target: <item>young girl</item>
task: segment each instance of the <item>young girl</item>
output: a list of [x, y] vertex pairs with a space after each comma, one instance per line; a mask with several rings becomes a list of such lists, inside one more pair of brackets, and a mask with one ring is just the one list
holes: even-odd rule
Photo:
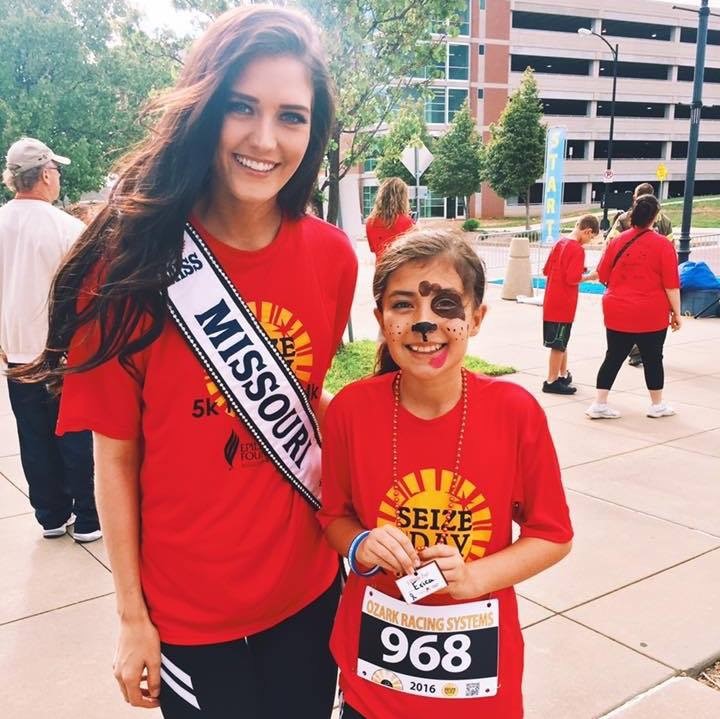
[[[213, 24], [187, 57], [178, 85], [161, 101], [155, 131], [124, 163], [108, 205], [85, 233], [55, 282], [48, 351], [34, 369], [36, 376], [65, 376], [59, 432], [89, 428], [94, 432], [98, 503], [116, 588], [120, 630], [114, 672], [124, 699], [135, 706], [160, 706], [165, 717], [279, 719], [292, 716], [329, 717], [337, 674], [327, 645], [339, 591], [337, 555], [325, 543], [317, 518], [319, 474], [318, 428], [313, 412], [323, 412], [322, 383], [347, 321], [355, 283], [356, 256], [340, 230], [305, 214], [332, 124], [333, 102], [316, 32], [303, 15], [277, 7], [232, 9]], [[67, 374], [62, 360], [72, 340]]]
[[[385, 336], [376, 376], [351, 384], [338, 394], [327, 412], [324, 439], [322, 520], [330, 545], [350, 558], [352, 571], [343, 594], [330, 645], [340, 668], [344, 705], [343, 718], [383, 719], [452, 717], [456, 719], [517, 719], [523, 715], [521, 691], [523, 648], [513, 585], [553, 565], [569, 552], [572, 533], [556, 456], [543, 411], [531, 395], [517, 385], [469, 373], [462, 366], [469, 338], [478, 332], [486, 309], [482, 303], [485, 285], [484, 266], [467, 242], [444, 230], [415, 230], [389, 248], [377, 266], [374, 280], [375, 312]], [[434, 561], [448, 583], [446, 588], [413, 604], [401, 600], [396, 580]], [[520, 524], [520, 539], [512, 543], [512, 521]]]
[[379, 260], [387, 247], [401, 234], [412, 228], [413, 222], [410, 216], [410, 212], [407, 185], [399, 178], [393, 177], [383, 181], [379, 188], [373, 209], [366, 222], [366, 231], [369, 247]]

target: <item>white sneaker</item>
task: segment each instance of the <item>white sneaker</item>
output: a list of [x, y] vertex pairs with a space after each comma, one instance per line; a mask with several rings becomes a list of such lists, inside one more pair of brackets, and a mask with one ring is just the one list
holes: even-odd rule
[[43, 534], [42, 532], [44, 538], [55, 538], [60, 537], [65, 535], [68, 527], [75, 523], [75, 515], [71, 513], [70, 517], [61, 525], [55, 528], [43, 529]]
[[621, 417], [621, 413], [618, 411], [611, 408], [606, 404], [593, 403], [585, 412], [586, 416], [592, 419], [613, 419]]
[[76, 542], [81, 543], [88, 543], [96, 541], [103, 537], [102, 532], [103, 530], [99, 529], [91, 532], [83, 533], [73, 532], [73, 538]]
[[647, 417], [656, 418], [675, 415], [675, 412], [673, 408], [665, 403], [655, 404], [651, 405], [646, 414]]

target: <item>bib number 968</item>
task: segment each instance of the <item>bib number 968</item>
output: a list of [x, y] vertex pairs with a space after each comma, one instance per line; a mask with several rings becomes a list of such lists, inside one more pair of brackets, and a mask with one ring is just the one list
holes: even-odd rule
[[382, 657], [383, 661], [391, 664], [403, 662], [407, 657], [416, 669], [426, 672], [431, 672], [440, 666], [446, 671], [452, 673], [461, 673], [468, 669], [472, 661], [472, 657], [468, 652], [471, 645], [471, 638], [466, 634], [454, 634], [446, 637], [442, 642], [442, 646], [438, 648], [439, 638], [437, 634], [422, 635], [410, 643], [405, 633], [399, 628], [392, 626], [386, 626], [381, 633], [381, 640], [383, 647], [389, 653], [383, 653]]

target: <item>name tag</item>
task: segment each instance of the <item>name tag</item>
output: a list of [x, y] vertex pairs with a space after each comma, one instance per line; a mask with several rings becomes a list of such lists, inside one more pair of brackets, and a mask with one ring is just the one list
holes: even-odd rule
[[499, 601], [494, 599], [444, 606], [416, 606], [388, 596], [368, 586], [363, 598], [357, 669], [357, 676], [398, 691], [432, 698], [453, 699], [479, 698], [497, 695], [498, 685], [499, 617]]
[[435, 561], [432, 561], [427, 564], [420, 567], [412, 574], [402, 577], [396, 581], [397, 586], [406, 602], [413, 603], [448, 586], [447, 582], [439, 567]]

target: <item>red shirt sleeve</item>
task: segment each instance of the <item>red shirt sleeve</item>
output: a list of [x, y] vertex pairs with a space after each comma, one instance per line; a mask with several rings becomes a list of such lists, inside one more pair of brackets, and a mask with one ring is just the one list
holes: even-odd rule
[[618, 241], [618, 237], [608, 244], [603, 254], [597, 267], [598, 279], [603, 284], [607, 286], [609, 279], [612, 262], [615, 255]]
[[379, 240], [375, 226], [375, 223], [373, 219], [369, 219], [366, 223], [366, 232], [368, 243], [370, 249], [374, 254], [378, 254], [379, 244]]
[[343, 421], [340, 407], [343, 401], [340, 394], [330, 403], [325, 416], [323, 432], [322, 467], [322, 506], [316, 515], [324, 531], [336, 519], [347, 517], [356, 517], [352, 499], [351, 476], [350, 474], [347, 427]]
[[411, 217], [407, 215], [399, 215], [396, 220], [396, 231], [398, 235], [412, 228], [414, 224]]
[[575, 285], [579, 285], [582, 279], [584, 268], [584, 251], [581, 245], [577, 241], [573, 240], [571, 244], [566, 247], [567, 261], [565, 269], [565, 280], [567, 284]]
[[552, 271], [555, 260], [556, 251], [557, 245], [554, 245], [547, 259], [543, 269], [543, 275], [548, 277]]
[[337, 310], [333, 330], [333, 352], [339, 347], [346, 326], [347, 326], [355, 290], [358, 270], [358, 264], [357, 255], [349, 240], [346, 237], [345, 248], [345, 255], [341, 264], [339, 275], [339, 282], [337, 290]]
[[[94, 369], [79, 373], [68, 374], [64, 378], [57, 429], [57, 434], [74, 431], [89, 430], [117, 439], [137, 439], [141, 433], [142, 399], [142, 381], [145, 371], [149, 348], [132, 356], [140, 377], [136, 377], [122, 366], [117, 356]], [[90, 357], [99, 342], [99, 327], [97, 322], [79, 329], [70, 343], [68, 366], [77, 366]], [[138, 329], [135, 336], [143, 331], [143, 327]]]
[[558, 543], [566, 543], [572, 539], [573, 532], [561, 478], [561, 474], [554, 446], [543, 410], [533, 401], [530, 411], [526, 413], [519, 458], [520, 476], [513, 493], [514, 517], [520, 527], [520, 536], [538, 538]]
[[664, 246], [662, 246], [661, 267], [662, 282], [665, 289], [678, 289], [680, 286], [679, 278], [678, 259], [673, 243], [669, 242], [663, 237], [666, 240]]

